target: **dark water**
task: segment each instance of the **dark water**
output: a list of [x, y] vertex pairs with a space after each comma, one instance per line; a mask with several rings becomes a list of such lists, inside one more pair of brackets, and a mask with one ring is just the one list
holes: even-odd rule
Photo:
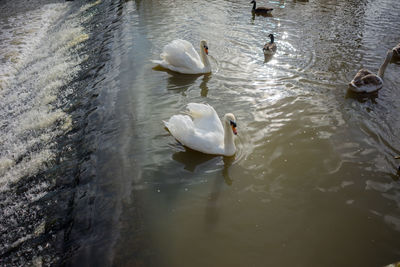
[[[275, 8], [271, 17], [252, 16], [249, 1], [124, 1], [102, 0], [85, 2], [39, 1], [0, 1], [1, 27], [0, 64], [0, 134], [0, 182], [1, 190], [0, 257], [2, 265], [42, 265], [107, 266], [381, 266], [400, 260], [400, 187], [397, 170], [399, 163], [393, 156], [400, 154], [399, 83], [400, 63], [392, 62], [386, 70], [384, 87], [374, 96], [356, 96], [347, 92], [347, 84], [362, 66], [377, 71], [388, 50], [400, 41], [400, 11], [395, 0], [325, 1], [258, 1]], [[182, 111], [189, 102], [210, 103], [220, 115], [233, 112], [238, 120], [237, 155], [233, 158], [206, 155], [186, 149], [176, 142], [163, 127], [162, 121]], [[155, 69], [150, 59], [158, 59], [164, 45], [177, 38], [188, 40], [197, 48], [201, 39], [208, 41], [213, 72], [208, 75], [183, 75]], [[278, 49], [273, 58], [265, 59], [261, 51], [269, 33], [274, 33]]]

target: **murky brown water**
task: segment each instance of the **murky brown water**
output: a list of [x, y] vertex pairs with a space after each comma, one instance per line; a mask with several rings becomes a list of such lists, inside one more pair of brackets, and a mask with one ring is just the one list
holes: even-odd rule
[[[400, 186], [397, 173], [398, 162], [392, 157], [400, 153], [399, 84], [400, 64], [391, 64], [387, 69], [384, 88], [375, 97], [353, 97], [347, 93], [347, 83], [362, 66], [377, 71], [387, 51], [400, 41], [400, 11], [393, 0], [367, 1], [306, 1], [267, 1], [274, 9], [272, 17], [252, 17], [248, 1], [133, 1], [124, 4], [124, 28], [119, 41], [127, 50], [118, 63], [121, 72], [117, 79], [120, 90], [115, 103], [122, 128], [115, 151], [122, 161], [104, 168], [119, 169], [124, 173], [127, 196], [119, 218], [121, 225], [119, 238], [114, 249], [116, 263], [136, 262], [128, 253], [134, 246], [134, 237], [143, 232], [149, 233], [146, 252], [157, 266], [380, 266], [400, 259]], [[184, 149], [163, 127], [162, 121], [181, 111], [188, 102], [210, 103], [220, 115], [232, 111], [238, 119], [239, 136], [236, 141], [239, 151], [234, 159], [208, 156]], [[208, 40], [213, 73], [205, 76], [191, 76], [153, 70], [150, 60], [158, 58], [163, 46], [176, 38], [188, 40], [197, 48], [200, 40]], [[269, 33], [275, 34], [278, 52], [266, 63], [262, 49]], [[136, 218], [138, 202], [143, 220], [139, 228]]]
[[[67, 265], [122, 266], [380, 266], [400, 260], [400, 185], [397, 170], [400, 163], [393, 158], [400, 153], [400, 75], [400, 63], [393, 62], [386, 70], [384, 88], [375, 96], [357, 96], [347, 93], [347, 84], [362, 66], [377, 71], [388, 50], [400, 42], [400, 11], [397, 0], [362, 0], [258, 1], [258, 5], [268, 5], [274, 8], [273, 15], [268, 17], [252, 16], [250, 0], [210, 1], [155, 0], [133, 1], [104, 0], [95, 2], [96, 13], [90, 9], [84, 23], [101, 13], [106, 19], [99, 18], [85, 27], [96, 29], [97, 36], [87, 35], [94, 54], [99, 54], [99, 67], [92, 73], [93, 81], [87, 88], [92, 107], [86, 112], [87, 123], [82, 123], [84, 137], [78, 150], [80, 156], [74, 200], [68, 212], [73, 217], [62, 238], [66, 253], [61, 258]], [[221, 115], [232, 111], [238, 120], [237, 155], [233, 158], [206, 155], [185, 149], [164, 129], [162, 121], [182, 111], [189, 102], [209, 103]], [[158, 59], [164, 45], [178, 38], [191, 42], [197, 50], [201, 39], [208, 41], [213, 72], [209, 75], [185, 75], [153, 69], [152, 59]], [[270, 33], [274, 34], [278, 49], [274, 57], [265, 60], [262, 49]], [[71, 124], [76, 125], [80, 117], [78, 113]], [[94, 46], [97, 37], [101, 45]]]

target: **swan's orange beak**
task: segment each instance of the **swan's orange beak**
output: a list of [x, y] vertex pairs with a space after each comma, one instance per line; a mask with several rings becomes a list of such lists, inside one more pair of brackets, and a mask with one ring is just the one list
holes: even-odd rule
[[205, 50], [205, 52], [208, 56], [208, 48], [204, 48]]
[[235, 126], [234, 125], [230, 126], [232, 127], [232, 130], [235, 135], [237, 135], [237, 130]]
[[232, 121], [230, 121], [230, 123], [232, 130], [235, 135], [237, 135], [237, 132], [236, 128], [237, 126], [236, 122]]

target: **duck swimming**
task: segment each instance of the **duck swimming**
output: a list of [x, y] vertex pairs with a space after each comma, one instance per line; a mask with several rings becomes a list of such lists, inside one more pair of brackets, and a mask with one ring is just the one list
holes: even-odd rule
[[272, 55], [276, 52], [277, 48], [276, 43], [274, 43], [274, 38], [273, 34], [269, 34], [268, 37], [270, 37], [270, 42], [265, 44], [263, 48], [263, 51], [265, 55]]
[[273, 8], [265, 7], [260, 7], [256, 8], [256, 2], [255, 0], [251, 0], [253, 1], [249, 2], [253, 4], [252, 12], [258, 15], [263, 15], [270, 14], [273, 10]]

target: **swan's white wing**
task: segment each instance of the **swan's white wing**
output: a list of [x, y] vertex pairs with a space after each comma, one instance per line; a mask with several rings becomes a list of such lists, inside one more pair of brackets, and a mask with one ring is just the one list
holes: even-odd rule
[[173, 136], [181, 143], [186, 146], [190, 148], [204, 153], [211, 154], [224, 154], [223, 143], [223, 133], [217, 132], [209, 131], [197, 128], [189, 116], [185, 115], [175, 115], [170, 118], [168, 122], [164, 122], [166, 126]]
[[178, 40], [174, 40], [172, 43], [178, 44], [179, 42], [179, 46], [183, 46], [184, 51], [192, 58], [196, 61], [199, 62], [201, 62], [200, 56], [199, 55], [191, 43], [185, 40], [177, 39]]
[[163, 53], [159, 56], [165, 61], [165, 63], [177, 69], [183, 69], [194, 70], [201, 69], [204, 65], [201, 60], [198, 54], [190, 43], [184, 40], [178, 40], [180, 39], [172, 41], [169, 45], [168, 43], [163, 49]]
[[223, 135], [224, 132], [222, 124], [214, 108], [207, 104], [191, 103], [190, 102], [187, 106], [189, 115], [193, 117], [193, 122], [197, 128], [205, 130], [205, 131], [221, 133]]
[[195, 126], [192, 120], [189, 116], [185, 115], [173, 115], [166, 123], [164, 120], [164, 124], [175, 138], [182, 143], [183, 143], [187, 136], [191, 136], [194, 135]]

